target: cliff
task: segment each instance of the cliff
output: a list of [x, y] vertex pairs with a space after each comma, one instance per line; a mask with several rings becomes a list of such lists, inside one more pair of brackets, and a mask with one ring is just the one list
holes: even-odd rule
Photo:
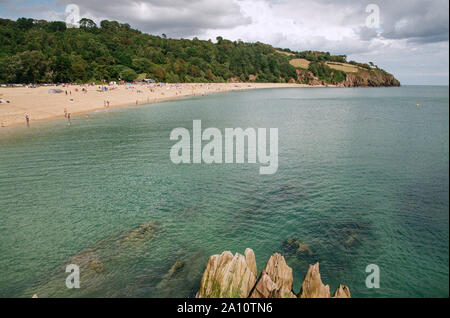
[[340, 86], [347, 87], [395, 87], [400, 86], [400, 82], [392, 75], [382, 70], [376, 69], [378, 70], [360, 70], [356, 73], [348, 73], [345, 81], [339, 83]]
[[356, 72], [352, 72], [346, 73], [346, 78], [342, 81], [333, 82], [321, 80], [320, 78], [314, 75], [311, 71], [303, 69], [296, 69], [297, 78], [297, 82], [314, 86], [321, 85], [332, 85], [340, 87], [396, 87], [400, 86], [400, 82], [391, 74], [384, 71], [380, 69], [366, 70], [361, 69]]
[[[234, 255], [228, 251], [221, 254], [212, 255], [209, 260], [202, 278], [200, 288], [196, 296], [198, 298], [249, 298], [330, 298], [330, 290], [329, 286], [322, 283], [319, 268], [319, 263], [309, 266], [308, 270], [305, 276], [299, 293], [295, 294], [292, 289], [293, 283], [293, 277], [292, 270], [286, 263], [284, 257], [277, 253], [272, 255], [257, 279], [257, 271], [254, 251], [250, 249], [246, 249], [244, 255], [237, 253]], [[333, 293], [333, 298], [350, 298], [351, 296], [348, 286], [340, 285], [338, 289]]]

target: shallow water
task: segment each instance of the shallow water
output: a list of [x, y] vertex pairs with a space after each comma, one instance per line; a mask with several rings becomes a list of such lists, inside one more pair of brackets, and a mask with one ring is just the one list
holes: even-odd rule
[[[281, 252], [294, 271], [294, 292], [298, 291], [308, 263], [320, 261], [322, 278], [334, 291], [340, 283], [347, 284], [355, 297], [449, 297], [449, 87], [402, 87], [398, 88], [345, 89], [317, 88], [272, 89], [211, 95], [145, 106], [118, 109], [90, 114], [89, 119], [74, 117], [70, 128], [63, 119], [32, 124], [30, 130], [24, 127], [4, 128], [0, 131], [0, 297], [29, 297], [36, 292], [42, 297], [187, 297], [195, 294], [209, 255], [227, 250], [243, 253], [246, 247], [254, 249], [260, 271], [272, 253]], [[216, 127], [222, 130], [227, 127], [275, 127], [279, 129], [279, 167], [276, 175], [259, 175], [259, 164], [173, 165], [168, 154], [174, 142], [169, 140], [170, 131], [178, 126], [191, 129], [193, 119], [202, 119], [202, 127]], [[74, 260], [95, 259], [100, 266], [81, 273], [81, 289], [72, 291], [65, 287], [65, 266]], [[151, 236], [123, 244], [124, 232], [150, 221], [157, 221], [157, 229]], [[381, 269], [380, 289], [368, 289], [365, 285], [367, 264], [377, 264]], [[309, 245], [312, 254], [299, 254], [286, 246], [286, 239], [301, 240]], [[184, 265], [172, 275], [168, 271], [177, 260]]]

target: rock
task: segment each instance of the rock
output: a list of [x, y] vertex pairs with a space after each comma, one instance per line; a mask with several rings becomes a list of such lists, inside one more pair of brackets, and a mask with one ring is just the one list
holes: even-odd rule
[[38, 298], [38, 295], [37, 294], [33, 294], [32, 298]]
[[313, 254], [312, 250], [311, 249], [308, 244], [303, 242], [299, 240], [290, 239], [286, 239], [283, 243], [283, 249], [303, 255], [312, 256]]
[[253, 249], [247, 248], [244, 253], [244, 255], [247, 265], [256, 278], [257, 276], [257, 268], [255, 256]]
[[351, 298], [351, 295], [348, 287], [340, 284], [338, 289], [337, 289], [333, 295], [333, 298]]
[[175, 273], [182, 269], [184, 267], [185, 263], [181, 261], [176, 261], [172, 266], [169, 271], [168, 273], [170, 277], [171, 276]]
[[325, 286], [322, 282], [319, 270], [319, 262], [314, 265], [310, 265], [303, 281], [300, 292], [298, 295], [299, 298], [330, 298], [330, 289], [328, 285]]
[[244, 255], [237, 253], [233, 256], [232, 252], [226, 251], [219, 255], [217, 254], [210, 257], [205, 271], [201, 280], [200, 289], [195, 297], [200, 298], [244, 298], [248, 297], [256, 281], [257, 273], [255, 257], [253, 250], [247, 248]]
[[293, 277], [291, 268], [286, 263], [284, 257], [277, 253], [271, 256], [267, 264], [263, 270], [250, 297], [253, 298], [267, 298], [271, 297], [276, 298], [292, 298], [296, 296], [292, 292]]
[[97, 273], [102, 273], [105, 269], [105, 267], [103, 263], [96, 258], [95, 258], [91, 260], [89, 264], [88, 270]]
[[152, 221], [140, 225], [137, 227], [129, 230], [125, 232], [122, 236], [123, 241], [144, 241], [150, 239], [154, 235], [158, 228], [158, 223], [154, 221]]

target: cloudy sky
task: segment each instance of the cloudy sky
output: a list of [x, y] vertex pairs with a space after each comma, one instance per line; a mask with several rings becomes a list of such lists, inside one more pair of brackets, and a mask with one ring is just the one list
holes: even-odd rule
[[14, 19], [22, 16], [50, 20], [66, 20], [68, 15], [65, 11], [68, 4], [75, 4], [79, 7], [80, 17], [88, 17], [99, 23], [102, 19], [116, 20], [120, 22], [127, 23], [144, 32], [178, 38], [187, 38], [214, 39], [219, 35], [227, 39], [254, 42], [258, 41], [293, 50], [313, 50], [328, 51], [333, 54], [346, 54], [351, 59], [363, 62], [371, 61], [395, 75], [404, 84], [449, 84], [449, 0], [270, 0], [73, 0], [0, 0], [0, 17]]

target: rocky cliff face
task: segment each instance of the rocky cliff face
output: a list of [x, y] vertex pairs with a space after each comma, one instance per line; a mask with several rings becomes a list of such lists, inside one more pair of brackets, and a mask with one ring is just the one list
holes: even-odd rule
[[301, 69], [297, 69], [297, 82], [314, 86], [319, 86], [331, 84], [341, 87], [391, 87], [400, 86], [400, 82], [392, 75], [380, 69], [366, 70], [360, 70], [355, 73], [347, 73], [344, 81], [337, 83], [326, 83], [318, 78], [310, 71]]
[[373, 70], [369, 71], [361, 70], [356, 73], [348, 73], [345, 81], [339, 84], [339, 86], [348, 87], [391, 87], [400, 86], [400, 82], [391, 74], [388, 73], [381, 70]]
[[[310, 266], [306, 274], [299, 294], [296, 296], [292, 289], [293, 283], [292, 269], [286, 263], [284, 257], [277, 253], [271, 256], [268, 262], [256, 281], [257, 271], [254, 251], [247, 248], [243, 256], [237, 253], [233, 256], [232, 252], [224, 252], [219, 255], [214, 255], [210, 257], [201, 281], [200, 289], [196, 296], [199, 298], [229, 298], [233, 297], [244, 298], [250, 297], [257, 298], [330, 298], [330, 290], [329, 286], [322, 283], [319, 270], [319, 263]], [[332, 296], [336, 298], [351, 298], [350, 292], [348, 287], [341, 284]]]

